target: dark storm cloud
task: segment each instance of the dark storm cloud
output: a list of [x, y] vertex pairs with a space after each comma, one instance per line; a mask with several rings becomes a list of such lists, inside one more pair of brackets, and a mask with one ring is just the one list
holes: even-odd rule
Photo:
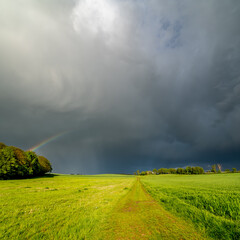
[[0, 6], [0, 127], [1, 141], [27, 149], [43, 140], [63, 131], [68, 131], [65, 135], [39, 149], [37, 153], [47, 156], [51, 161], [56, 172], [71, 173], [134, 172], [137, 168], [144, 169], [159, 167], [178, 167], [197, 164], [206, 167], [210, 164], [219, 162], [228, 167], [235, 166], [240, 167], [239, 157], [240, 136], [239, 132], [240, 112], [240, 33], [239, 29], [240, 15], [240, 1], [221, 1], [217, 0], [196, 2], [186, 0], [180, 1], [87, 0], [79, 1], [1, 1]]

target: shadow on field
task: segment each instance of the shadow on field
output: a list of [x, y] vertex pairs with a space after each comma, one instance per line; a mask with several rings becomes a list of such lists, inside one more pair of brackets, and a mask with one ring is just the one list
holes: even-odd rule
[[31, 179], [46, 178], [52, 178], [56, 176], [60, 176], [57, 174], [53, 174], [49, 173], [49, 174], [42, 175], [40, 176], [36, 176], [32, 177], [32, 176], [25, 177], [11, 178], [0, 178], [0, 180], [18, 180]]

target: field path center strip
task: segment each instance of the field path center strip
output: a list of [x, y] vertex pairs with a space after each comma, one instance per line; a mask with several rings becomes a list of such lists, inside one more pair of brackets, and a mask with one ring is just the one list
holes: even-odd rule
[[151, 239], [162, 239], [171, 240], [179, 239], [177, 240], [189, 239], [194, 240], [207, 239], [195, 230], [193, 226], [181, 219], [174, 216], [157, 203], [145, 190], [138, 177], [135, 183], [128, 193], [123, 197], [115, 208], [107, 221], [104, 225], [104, 229], [98, 237], [98, 239], [119, 240], [127, 239], [129, 240], [134, 239], [138, 240]]

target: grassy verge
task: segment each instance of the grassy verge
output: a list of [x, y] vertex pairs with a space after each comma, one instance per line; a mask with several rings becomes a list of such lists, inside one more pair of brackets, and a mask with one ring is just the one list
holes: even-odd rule
[[93, 239], [97, 230], [101, 229], [103, 223], [113, 208], [121, 197], [126, 194], [127, 190], [131, 187], [136, 178], [129, 176], [114, 175], [92, 176], [77, 176], [59, 175], [61, 176], [39, 178], [22, 180], [16, 180], [0, 181], [0, 239]]
[[214, 175], [184, 176], [169, 175], [153, 176], [142, 177], [142, 182], [147, 190], [162, 206], [176, 215], [184, 218], [194, 224], [196, 228], [207, 233], [211, 238], [228, 240], [233, 239], [240, 239], [240, 174], [218, 174]]

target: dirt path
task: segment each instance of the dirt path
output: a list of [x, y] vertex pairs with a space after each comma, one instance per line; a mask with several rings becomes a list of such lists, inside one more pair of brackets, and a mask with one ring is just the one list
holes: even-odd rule
[[199, 239], [206, 239], [197, 233], [193, 227], [184, 221], [174, 216], [162, 208], [145, 190], [140, 182], [139, 177], [136, 182], [125, 197], [120, 201], [118, 205], [114, 210], [109, 220], [104, 227], [104, 229], [98, 239], [105, 239], [109, 240], [114, 239], [134, 239], [138, 240], [145, 239], [184, 239], [188, 240]]

